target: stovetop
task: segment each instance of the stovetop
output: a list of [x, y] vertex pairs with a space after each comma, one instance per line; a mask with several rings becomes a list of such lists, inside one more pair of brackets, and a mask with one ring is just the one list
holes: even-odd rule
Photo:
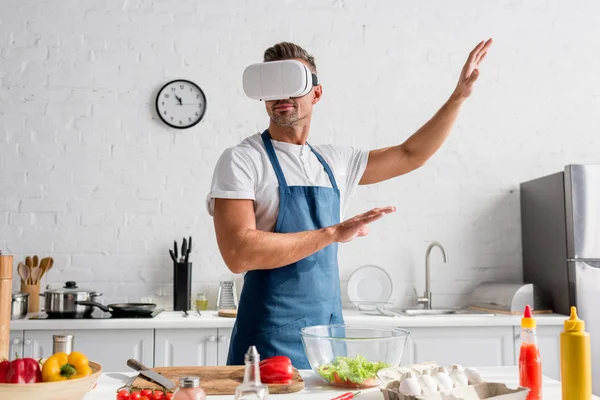
[[150, 315], [144, 316], [114, 316], [110, 313], [106, 313], [102, 312], [99, 313], [95, 312], [90, 315], [85, 317], [81, 316], [77, 317], [51, 317], [44, 313], [39, 314], [41, 315], [34, 316], [27, 318], [30, 320], [59, 320], [70, 319], [68, 320], [79, 319], [93, 320], [102, 319], [150, 319], [155, 317], [161, 313], [164, 309], [155, 309]]

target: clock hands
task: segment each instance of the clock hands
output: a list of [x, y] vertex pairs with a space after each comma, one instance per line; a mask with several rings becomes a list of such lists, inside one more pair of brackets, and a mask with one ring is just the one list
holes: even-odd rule
[[176, 95], [174, 95], [177, 100], [179, 103], [179, 105], [182, 105], [182, 99]]

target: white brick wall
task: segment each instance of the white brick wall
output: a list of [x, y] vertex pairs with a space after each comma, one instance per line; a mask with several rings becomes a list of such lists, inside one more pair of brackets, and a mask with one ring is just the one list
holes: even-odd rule
[[[521, 269], [518, 182], [560, 170], [566, 163], [599, 162], [600, 3], [593, 1], [419, 1], [235, 1], [84, 0], [57, 2], [0, 0], [0, 247], [22, 259], [26, 254], [53, 255], [57, 262], [47, 281], [55, 285], [70, 279], [103, 292], [107, 301], [134, 300], [170, 291], [171, 269], [167, 250], [174, 240], [192, 234], [196, 248], [193, 254], [195, 285], [216, 283], [227, 272], [217, 250], [212, 223], [203, 206], [216, 160], [223, 150], [266, 126], [265, 106], [245, 98], [241, 90], [241, 72], [246, 65], [260, 60], [265, 48], [281, 40], [297, 41], [316, 56], [325, 94], [313, 117], [312, 142], [350, 143], [367, 149], [400, 143], [430, 117], [450, 94], [468, 52], [480, 40], [491, 36], [496, 40], [484, 64], [474, 97], [467, 103], [449, 140], [424, 168], [402, 178], [359, 190], [347, 211], [348, 215], [386, 204], [396, 205], [399, 212], [374, 225], [370, 236], [341, 247], [340, 262], [343, 285], [352, 271], [363, 264], [378, 264], [394, 277], [394, 302], [409, 306], [413, 300], [413, 287], [423, 291], [425, 250], [430, 240], [439, 240], [447, 250], [450, 262], [444, 266], [436, 250], [432, 264], [434, 305], [460, 304], [473, 285], [484, 279], [519, 279]], [[156, 92], [166, 81], [185, 77], [198, 83], [209, 97], [205, 121], [190, 130], [174, 131], [160, 123], [153, 109]]]

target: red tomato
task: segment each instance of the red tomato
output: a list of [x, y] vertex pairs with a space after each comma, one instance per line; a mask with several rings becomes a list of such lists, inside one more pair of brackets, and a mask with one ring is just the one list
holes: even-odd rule
[[174, 393], [172, 392], [168, 392], [167, 394], [166, 392], [164, 399], [167, 400], [172, 400]]
[[152, 395], [150, 399], [153, 400], [164, 400], [164, 392], [160, 391], [155, 391], [153, 395]]
[[121, 389], [117, 394], [117, 400], [130, 400], [130, 392], [125, 389]]
[[131, 392], [130, 395], [129, 400], [140, 400], [141, 396], [140, 392]]
[[140, 391], [140, 394], [142, 397], [145, 396], [149, 398], [152, 396], [153, 392], [154, 391], [147, 389], [145, 389]]

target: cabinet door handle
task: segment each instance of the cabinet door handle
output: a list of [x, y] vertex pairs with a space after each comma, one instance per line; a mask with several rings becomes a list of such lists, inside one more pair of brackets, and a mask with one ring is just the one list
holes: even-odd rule
[[219, 342], [226, 342], [227, 337], [225, 335], [221, 335], [220, 337], [219, 335]]
[[31, 340], [29, 339], [25, 339], [24, 342], [25, 345], [29, 345], [31, 344]]
[[15, 338], [12, 340], [12, 344], [16, 345], [20, 344], [21, 340], [17, 338]]
[[217, 336], [212, 335], [210, 337], [209, 335], [208, 341], [211, 342], [215, 342], [217, 338], [215, 337]]

